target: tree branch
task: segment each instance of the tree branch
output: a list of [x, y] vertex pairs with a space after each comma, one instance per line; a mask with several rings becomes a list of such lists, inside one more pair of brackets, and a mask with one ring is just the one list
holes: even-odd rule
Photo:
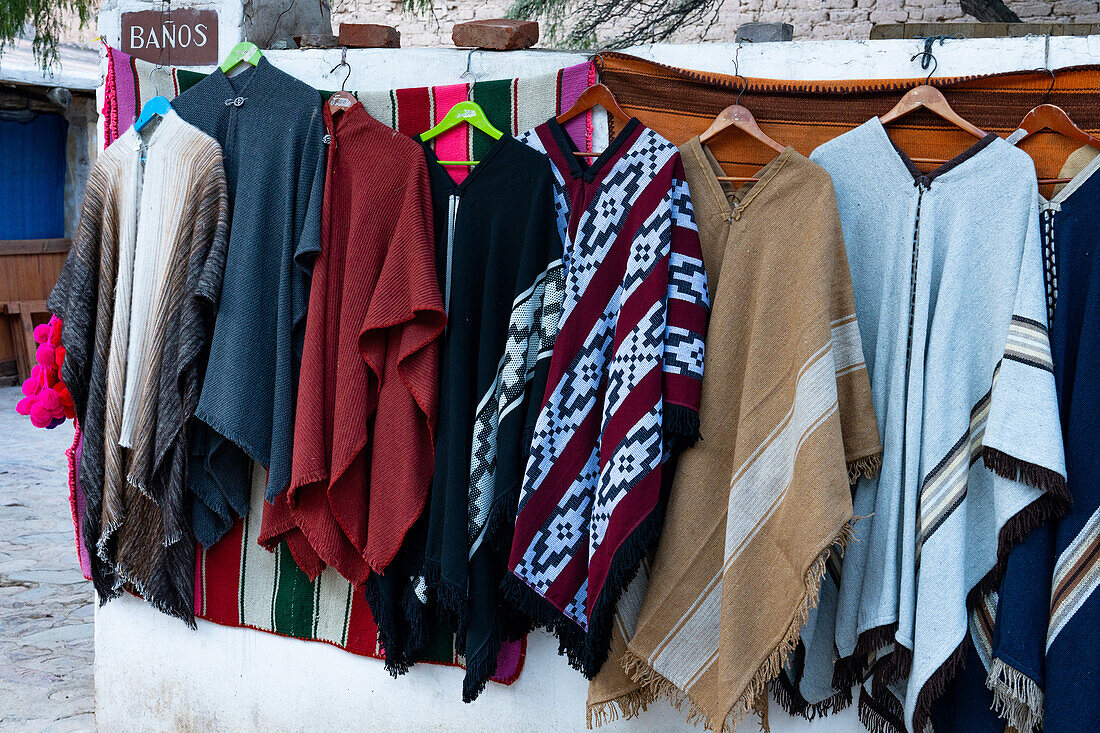
[[1017, 23], [1022, 22], [1019, 16], [1004, 4], [1003, 0], [961, 0], [961, 7], [964, 12], [982, 22], [1002, 22]]

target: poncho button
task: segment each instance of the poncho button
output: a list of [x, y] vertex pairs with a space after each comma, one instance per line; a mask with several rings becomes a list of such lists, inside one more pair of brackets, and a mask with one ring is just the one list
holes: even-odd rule
[[331, 143], [332, 142], [332, 138], [331, 134], [327, 134], [323, 136], [322, 141], [326, 145]]
[[244, 102], [245, 102], [245, 98], [239, 96], [233, 100], [234, 106], [239, 107], [243, 106]]

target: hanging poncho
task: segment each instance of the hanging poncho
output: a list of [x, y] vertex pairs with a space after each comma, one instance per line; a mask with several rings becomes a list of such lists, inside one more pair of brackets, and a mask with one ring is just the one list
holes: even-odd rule
[[291, 487], [264, 510], [260, 541], [272, 550], [285, 538], [299, 566], [313, 579], [329, 564], [355, 585], [364, 584], [370, 571], [381, 572], [391, 563], [406, 533], [423, 510], [431, 479], [432, 440], [438, 400], [439, 352], [437, 340], [445, 321], [435, 268], [429, 183], [423, 152], [415, 142], [376, 121], [357, 103], [334, 119], [326, 104], [324, 114], [329, 141], [320, 255], [314, 266], [298, 394]]
[[228, 202], [221, 153], [216, 141], [170, 112], [138, 133], [132, 127], [101, 154], [90, 174], [76, 238], [46, 306], [64, 322], [62, 340], [66, 353], [61, 374], [73, 397], [84, 437], [78, 476], [86, 497], [81, 532], [91, 558], [91, 575], [101, 601], [110, 600], [128, 585], [160, 610], [194, 624], [194, 549], [186, 503], [189, 425], [199, 397], [204, 357], [219, 296], [227, 246]]
[[[503, 605], [499, 590], [511, 537], [518, 493], [540, 397], [544, 390], [562, 302], [562, 247], [554, 212], [554, 184], [547, 159], [506, 134], [491, 146], [461, 182], [457, 184], [426, 144], [435, 219], [436, 263], [448, 319], [443, 348], [439, 417], [430, 503], [421, 535], [422, 563], [427, 589], [434, 595], [435, 612], [455, 630], [457, 648], [467, 663], [462, 698], [469, 702], [481, 692], [496, 666], [501, 641], [518, 638], [530, 628], [527, 619], [510, 613]], [[424, 599], [408, 596], [402, 610], [410, 629], [422, 625]], [[384, 593], [368, 588], [373, 610], [385, 606]], [[382, 628], [387, 653], [400, 634]], [[385, 619], [390, 613], [382, 609], [375, 616]]]
[[[1091, 438], [1100, 428], [1100, 399], [1096, 398], [1099, 374], [1093, 356], [1100, 353], [1100, 305], [1097, 301], [1098, 278], [1091, 257], [1100, 241], [1097, 212], [1100, 205], [1100, 157], [1094, 157], [1050, 200], [1040, 197], [1039, 212], [1055, 378], [1058, 386], [1071, 506], [1063, 518], [1036, 531], [1011, 555], [997, 604], [990, 609], [990, 633], [974, 636], [980, 660], [955, 692], [983, 700], [990, 692], [975, 688], [984, 683], [993, 691], [993, 707], [1018, 732], [1064, 733], [1090, 729], [1100, 717], [1100, 679], [1089, 671], [1100, 649], [1096, 620], [1100, 614], [1100, 569], [1096, 568], [1100, 553], [1100, 466]], [[1004, 720], [998, 720], [987, 703], [979, 705], [978, 720], [959, 721], [958, 711], [943, 706], [936, 718], [946, 726], [964, 724], [977, 731], [1004, 730]], [[1086, 147], [1079, 152], [1096, 155]]]
[[223, 148], [232, 215], [224, 294], [218, 310], [208, 368], [198, 408], [191, 482], [195, 537], [208, 548], [230, 529], [236, 516], [249, 512], [249, 458], [269, 468], [267, 494], [269, 502], [289, 485], [298, 358], [301, 353], [312, 261], [319, 248], [325, 167], [321, 97], [317, 91], [272, 66], [264, 57], [257, 65], [230, 79], [218, 69], [171, 102], [181, 117], [218, 140]]
[[548, 154], [558, 179], [557, 208], [566, 239], [565, 305], [522, 489], [509, 564], [513, 575], [507, 578], [511, 599], [541, 625], [554, 629], [571, 663], [592, 678], [606, 659], [615, 604], [660, 533], [663, 518], [662, 465], [675, 441], [692, 442], [697, 436], [700, 387], [709, 299], [693, 211], [678, 151], [671, 143], [634, 120], [586, 167], [574, 153], [577, 149], [555, 119], [523, 135], [529, 145]]
[[[619, 658], [610, 659], [589, 689], [596, 721], [633, 713], [653, 697], [664, 696], [701, 718], [711, 731], [732, 730], [738, 720], [756, 706], [794, 649], [835, 542], [845, 544], [852, 530], [850, 476], [873, 474], [881, 453], [836, 202], [828, 174], [789, 147], [754, 176], [760, 180], [735, 189], [718, 181], [723, 169], [695, 137], [681, 148], [713, 297], [700, 414], [701, 442], [681, 456], [671, 491], [666, 522], [649, 575], [649, 585], [628, 645], [626, 670], [638, 681], [632, 685], [614, 684]], [[619, 630], [634, 627], [621, 603]]]
[[[1065, 471], [1046, 321], [1034, 167], [1028, 156], [992, 134], [932, 173], [924, 174], [892, 143], [877, 118], [821, 146], [811, 157], [833, 177], [851, 270], [858, 318], [885, 452], [879, 477], [859, 482], [854, 504], [858, 542], [850, 543], [844, 559], [833, 629], [840, 658], [834, 679], [838, 689], [871, 676], [861, 694], [860, 715], [868, 725], [924, 731], [933, 703], [956, 673], [969, 647], [968, 616], [999, 583], [1011, 547], [1066, 502]], [[818, 632], [808, 644], [807, 658], [831, 653], [829, 634]], [[828, 681], [807, 680], [808, 687], [820, 690]], [[823, 626], [820, 616], [811, 619], [814, 629]]]

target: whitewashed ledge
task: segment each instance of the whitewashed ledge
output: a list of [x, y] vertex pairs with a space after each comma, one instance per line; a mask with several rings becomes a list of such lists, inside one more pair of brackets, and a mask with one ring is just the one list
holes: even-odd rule
[[[923, 49], [923, 42], [915, 40], [815, 41], [756, 44], [723, 43], [643, 45], [624, 49], [625, 53], [669, 65], [710, 72], [780, 79], [813, 80], [916, 77], [926, 74], [911, 57]], [[450, 48], [406, 48], [402, 49], [348, 49], [346, 57], [351, 69], [345, 88], [360, 91], [383, 90], [540, 75], [587, 60], [591, 53], [537, 49], [508, 52], [478, 51]], [[933, 48], [938, 64], [935, 76], [942, 77], [1061, 67], [1100, 62], [1100, 36], [1050, 38], [1037, 36], [1019, 38], [950, 40]], [[336, 68], [342, 58], [340, 49], [311, 49], [287, 51], [265, 51], [265, 56], [278, 68], [322, 90], [339, 88], [347, 69]], [[214, 67], [193, 67], [207, 72]]]
[[[531, 634], [525, 671], [514, 686], [490, 685], [478, 702], [465, 706], [460, 699], [462, 670], [421, 664], [397, 681], [390, 678], [379, 661], [351, 655], [325, 644], [283, 638], [257, 631], [222, 627], [200, 620], [197, 633], [127, 596], [96, 611], [96, 691], [98, 727], [103, 730], [300, 731], [340, 730], [385, 733], [503, 731], [565, 733], [585, 731], [586, 681], [556, 655], [556, 644], [544, 633]], [[833, 41], [757, 44], [649, 45], [626, 49], [628, 53], [674, 66], [731, 74], [736, 70], [748, 76], [794, 79], [850, 79], [922, 76], [918, 63], [910, 59], [924, 44], [915, 40]], [[504, 53], [412, 48], [392, 50], [350, 50], [346, 56], [352, 68], [347, 88], [365, 91], [536, 75], [583, 61], [587, 54], [536, 50]], [[1100, 37], [951, 40], [935, 47], [939, 76], [966, 75], [1100, 63]], [[330, 71], [340, 60], [340, 50], [266, 51], [274, 65], [318, 88], [338, 89], [345, 70]], [[600, 729], [606, 733], [695, 732], [668, 703], [658, 702], [638, 719], [617, 722]], [[771, 722], [774, 733], [855, 733], [862, 730], [853, 709], [812, 723], [788, 717], [773, 704]], [[756, 729], [750, 720], [744, 730]]]

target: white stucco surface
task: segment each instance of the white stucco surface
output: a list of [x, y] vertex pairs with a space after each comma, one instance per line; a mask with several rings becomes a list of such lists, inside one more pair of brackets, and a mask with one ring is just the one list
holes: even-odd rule
[[[422, 664], [396, 680], [388, 675], [380, 661], [352, 655], [330, 645], [274, 636], [260, 631], [224, 627], [200, 620], [196, 632], [127, 595], [96, 610], [96, 724], [103, 731], [202, 731], [206, 733], [253, 731], [365, 731], [389, 733], [504, 731], [519, 733], [581, 733], [585, 728], [586, 681], [556, 654], [556, 641], [543, 632], [530, 635], [525, 669], [511, 687], [490, 683], [481, 698], [469, 705], [461, 702], [462, 669]], [[602, 727], [606, 733], [677, 733], [697, 730], [666, 702], [658, 702], [639, 718]], [[772, 703], [772, 733], [853, 733], [860, 729], [853, 709], [814, 724], [787, 716]], [[750, 720], [744, 730], [757, 729]]]
[[[509, 688], [494, 685], [472, 706], [460, 702], [461, 671], [422, 664], [401, 679], [391, 679], [378, 661], [357, 657], [327, 645], [277, 637], [257, 631], [227, 628], [200, 621], [197, 633], [128, 597], [96, 611], [96, 678], [98, 723], [102, 730], [195, 730], [208, 731], [281, 730], [414, 731], [512, 731], [560, 733], [585, 730], [586, 681], [556, 655], [556, 644], [544, 634], [531, 635], [526, 666], [518, 682]], [[733, 74], [735, 56], [740, 72], [748, 76], [803, 79], [884, 78], [921, 76], [918, 64], [909, 58], [922, 47], [918, 41], [823, 41], [750, 45], [722, 44], [647, 46], [629, 50], [633, 54], [678, 66]], [[538, 74], [582, 60], [577, 54], [542, 51], [473, 54], [453, 49], [351, 50], [347, 57], [353, 69], [348, 89], [386, 89]], [[1100, 36], [1091, 38], [956, 40], [934, 50], [939, 61], [938, 75], [977, 74], [1100, 62]], [[340, 61], [340, 51], [267, 52], [273, 64], [317, 87], [337, 89], [344, 70], [329, 72]], [[776, 733], [847, 733], [862, 730], [852, 709], [812, 724], [787, 717], [773, 704], [772, 729]], [[601, 731], [697, 731], [663, 701], [636, 720], [616, 723]]]

